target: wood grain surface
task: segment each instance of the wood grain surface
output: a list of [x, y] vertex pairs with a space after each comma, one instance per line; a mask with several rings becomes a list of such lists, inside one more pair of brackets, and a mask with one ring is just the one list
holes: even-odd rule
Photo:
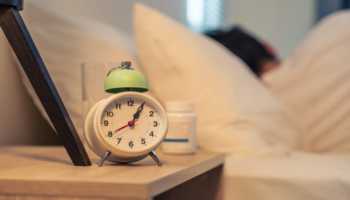
[[[64, 200], [69, 199], [91, 198], [91, 200], [116, 198], [121, 199], [149, 199], [178, 187], [183, 184], [212, 170], [219, 169], [222, 165], [224, 160], [224, 156], [220, 154], [205, 152], [201, 151], [196, 154], [192, 155], [181, 156], [159, 155], [165, 165], [161, 167], [156, 166], [150, 158], [130, 165], [118, 165], [109, 163], [101, 168], [95, 165], [88, 167], [71, 166], [69, 158], [62, 147], [5, 147], [0, 149], [0, 199], [10, 199], [14, 197], [25, 200], [38, 199], [43, 196], [47, 199], [52, 200], [60, 199]], [[218, 184], [218, 180], [221, 170], [210, 176], [211, 184]], [[202, 183], [203, 188], [214, 188], [215, 191], [217, 187], [206, 185]]]

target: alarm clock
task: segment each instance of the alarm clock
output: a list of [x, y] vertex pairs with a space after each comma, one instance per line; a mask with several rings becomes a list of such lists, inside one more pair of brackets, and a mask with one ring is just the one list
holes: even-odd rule
[[85, 120], [84, 129], [85, 138], [92, 151], [101, 157], [99, 164], [101, 167], [106, 160], [114, 162], [126, 163], [138, 161], [149, 155], [159, 165], [161, 165], [160, 160], [154, 152], [163, 140], [166, 134], [167, 128], [167, 115], [165, 110], [157, 99], [146, 93], [148, 90], [148, 85], [143, 75], [131, 68], [131, 62], [124, 62], [121, 66], [111, 70], [107, 75], [105, 82], [105, 91], [113, 94], [108, 97], [97, 102], [89, 111]]

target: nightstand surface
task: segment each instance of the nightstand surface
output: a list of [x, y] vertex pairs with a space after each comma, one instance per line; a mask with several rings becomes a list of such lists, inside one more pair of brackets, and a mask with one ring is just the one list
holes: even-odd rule
[[153, 197], [223, 164], [225, 157], [221, 154], [211, 153], [200, 151], [196, 154], [183, 156], [167, 155], [159, 154], [163, 163], [163, 167], [156, 166], [151, 159], [147, 159], [131, 165], [107, 165], [100, 167], [95, 165], [88, 167], [78, 167], [72, 166], [64, 149], [60, 147], [4, 147], [0, 149], [0, 195], [13, 195], [52, 196], [70, 196], [108, 198], [117, 197], [135, 199], [142, 199], [146, 197]]

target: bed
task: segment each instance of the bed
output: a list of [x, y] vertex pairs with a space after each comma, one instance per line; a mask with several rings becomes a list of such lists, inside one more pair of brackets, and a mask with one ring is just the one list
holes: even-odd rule
[[[264, 84], [255, 78], [238, 58], [232, 55], [220, 45], [203, 36], [193, 33], [182, 25], [157, 11], [142, 5], [137, 5], [134, 10], [134, 24], [136, 52], [125, 35], [116, 28], [83, 19], [68, 19], [64, 14], [55, 12], [47, 13], [41, 8], [33, 5], [32, 9], [26, 9], [25, 16], [31, 28], [33, 36], [42, 52], [54, 80], [78, 130], [82, 132], [82, 123], [81, 98], [79, 90], [81, 86], [79, 64], [93, 57], [96, 60], [113, 60], [126, 58], [134, 61], [140, 70], [146, 74], [150, 82], [152, 93], [163, 102], [174, 100], [189, 100], [195, 103], [198, 116], [198, 136], [200, 147], [212, 151], [222, 152], [227, 154], [222, 189], [225, 199], [331, 199], [344, 200], [350, 198], [350, 151], [349, 119], [350, 106], [347, 101], [350, 91], [348, 52], [350, 51], [350, 14], [346, 12], [340, 13], [325, 20], [309, 34], [293, 55], [286, 59], [282, 67], [264, 78]], [[40, 110], [40, 105], [31, 89], [26, 87]], [[37, 14], [50, 15], [43, 17]], [[49, 22], [54, 19], [55, 25]], [[75, 47], [82, 51], [74, 51]], [[78, 86], [72, 89], [71, 85]]]

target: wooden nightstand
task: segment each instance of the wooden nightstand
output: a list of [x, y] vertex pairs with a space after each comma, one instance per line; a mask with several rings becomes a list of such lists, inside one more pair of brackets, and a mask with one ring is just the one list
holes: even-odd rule
[[76, 167], [72, 166], [63, 148], [59, 147], [8, 147], [6, 148], [0, 148], [0, 200], [5, 199], [38, 200], [42, 199], [57, 200], [76, 200], [80, 199], [97, 200], [103, 200], [118, 199], [123, 200], [170, 199], [182, 199], [180, 200], [192, 199], [211, 200], [220, 198], [219, 192], [224, 156], [220, 154], [200, 152], [194, 155], [181, 156], [159, 155], [165, 165], [158, 167], [150, 160], [141, 161], [132, 165], [106, 165], [102, 167], [98, 167], [95, 165], [91, 167]]

